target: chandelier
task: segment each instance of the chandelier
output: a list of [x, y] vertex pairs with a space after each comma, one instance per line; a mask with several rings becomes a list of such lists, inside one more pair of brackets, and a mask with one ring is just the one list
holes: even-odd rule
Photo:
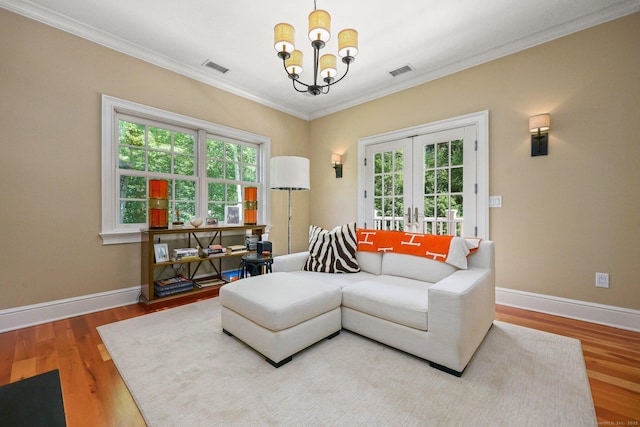
[[[295, 49], [294, 42], [295, 29], [292, 25], [285, 23], [279, 23], [274, 28], [274, 46], [278, 56], [283, 61], [283, 65], [288, 77], [292, 80], [294, 89], [299, 92], [307, 92], [313, 95], [325, 94], [329, 92], [330, 87], [343, 79], [348, 73], [350, 64], [354, 61], [358, 51], [358, 32], [353, 29], [342, 30], [338, 35], [339, 56], [346, 65], [346, 70], [342, 76], [336, 80], [337, 73], [336, 62], [336, 56], [332, 54], [325, 54], [320, 57], [320, 51], [331, 37], [330, 30], [330, 23], [331, 17], [327, 11], [316, 9], [316, 4], [314, 0], [314, 11], [310, 13], [308, 18], [309, 26], [308, 34], [314, 51], [314, 65], [313, 84], [307, 84], [299, 80], [300, 75], [303, 71], [302, 62], [303, 53]], [[322, 79], [325, 84], [318, 84], [318, 74]]]

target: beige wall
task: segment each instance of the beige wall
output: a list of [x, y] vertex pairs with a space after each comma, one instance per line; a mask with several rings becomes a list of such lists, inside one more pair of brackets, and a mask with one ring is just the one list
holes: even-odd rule
[[[636, 186], [640, 181], [640, 141], [637, 123], [640, 116], [640, 14], [636, 14], [359, 106], [311, 122], [312, 189], [310, 203], [311, 223], [329, 227], [356, 218], [357, 142], [359, 138], [483, 110], [490, 110], [490, 194], [503, 196], [503, 208], [490, 209], [490, 238], [496, 242], [497, 286], [524, 291], [635, 309], [640, 309], [640, 224], [640, 197]], [[530, 158], [529, 115], [550, 111], [552, 117], [549, 156]], [[329, 161], [331, 152], [345, 152], [344, 179], [335, 179]], [[594, 276], [597, 271], [610, 273], [611, 289], [595, 289]], [[352, 78], [357, 78], [357, 67]]]
[[[230, 94], [0, 9], [0, 195], [0, 237], [0, 309], [9, 308], [124, 288], [140, 284], [140, 244], [103, 246], [99, 234], [101, 227], [101, 95], [102, 93], [270, 137], [272, 155], [298, 155], [308, 157], [308, 122]], [[273, 191], [272, 236], [276, 250], [286, 253], [286, 193]], [[293, 229], [302, 237], [293, 249], [304, 248], [308, 224], [308, 192], [295, 194], [296, 212]]]
[[[640, 55], [637, 42], [640, 38], [640, 13], [308, 123], [0, 9], [0, 221], [3, 225], [0, 249], [0, 309], [114, 290], [139, 285], [139, 244], [103, 246], [100, 236], [100, 97], [103, 93], [267, 136], [272, 140], [272, 155], [298, 155], [312, 158], [311, 192], [294, 192], [293, 251], [305, 249], [308, 223], [329, 227], [355, 219], [356, 214], [357, 138], [483, 110], [490, 111], [490, 193], [503, 196], [503, 207], [490, 212], [491, 237], [497, 244], [497, 286], [629, 308], [640, 309], [638, 258], [640, 198], [634, 184], [640, 181], [640, 142], [632, 123], [640, 116]], [[548, 157], [530, 158], [527, 117], [548, 110], [553, 115]], [[272, 192], [272, 239], [278, 252], [286, 251], [286, 192]], [[345, 152], [344, 178], [336, 180], [329, 162], [331, 152]], [[596, 289], [593, 283], [596, 270], [611, 273], [611, 290]]]

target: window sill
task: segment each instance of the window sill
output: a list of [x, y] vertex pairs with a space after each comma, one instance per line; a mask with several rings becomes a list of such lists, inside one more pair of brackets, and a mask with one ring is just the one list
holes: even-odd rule
[[141, 243], [141, 234], [139, 230], [133, 230], [129, 231], [107, 232], [99, 233], [103, 241], [103, 245], [121, 244], [134, 243]]

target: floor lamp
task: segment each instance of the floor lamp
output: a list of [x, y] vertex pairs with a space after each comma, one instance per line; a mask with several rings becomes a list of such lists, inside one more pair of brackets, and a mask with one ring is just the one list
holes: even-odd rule
[[310, 185], [309, 160], [305, 158], [293, 156], [281, 156], [271, 158], [270, 165], [270, 188], [276, 190], [288, 190], [288, 254], [291, 254], [291, 220], [292, 216], [291, 199], [291, 191], [302, 190], [310, 190]]

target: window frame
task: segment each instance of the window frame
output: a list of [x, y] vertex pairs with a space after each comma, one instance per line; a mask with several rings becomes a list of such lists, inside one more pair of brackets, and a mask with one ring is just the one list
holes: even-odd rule
[[[206, 135], [214, 135], [234, 141], [258, 145], [258, 171], [256, 185], [258, 189], [258, 223], [267, 225], [270, 220], [270, 197], [268, 189], [269, 164], [271, 139], [268, 137], [167, 111], [103, 94], [102, 98], [101, 175], [101, 230], [100, 234], [104, 245], [113, 244], [136, 243], [141, 241], [140, 225], [119, 224], [119, 205], [117, 195], [119, 190], [118, 175], [118, 115], [122, 114], [152, 121], [166, 126], [190, 129], [196, 133], [195, 162], [198, 193], [196, 203], [198, 216], [206, 217], [207, 209], [207, 193], [201, 190], [207, 186], [206, 168], [202, 167], [206, 157], [205, 153]], [[145, 176], [150, 174], [145, 171]]]

